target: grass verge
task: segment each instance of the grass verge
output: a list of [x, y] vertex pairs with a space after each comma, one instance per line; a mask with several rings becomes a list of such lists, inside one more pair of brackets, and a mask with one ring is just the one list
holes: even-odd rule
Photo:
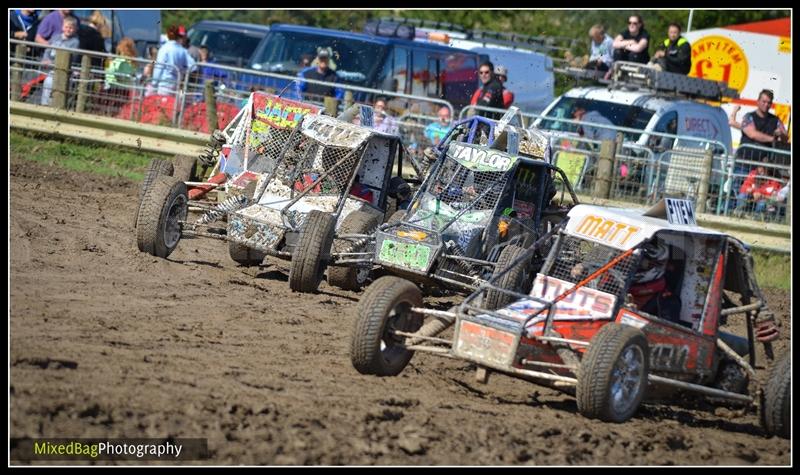
[[137, 152], [127, 148], [102, 145], [86, 141], [80, 141], [69, 139], [55, 139], [48, 135], [12, 130], [9, 139], [11, 156], [61, 167], [72, 170], [126, 178], [136, 181], [141, 181], [145, 170], [150, 160], [159, 155], [148, 152]]
[[752, 251], [754, 258], [754, 269], [759, 287], [764, 288], [775, 288], [785, 290], [791, 290], [791, 256], [765, 252], [763, 251]]

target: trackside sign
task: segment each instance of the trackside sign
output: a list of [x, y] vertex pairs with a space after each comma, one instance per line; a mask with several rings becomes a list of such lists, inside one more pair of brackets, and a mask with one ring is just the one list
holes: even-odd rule
[[467, 168], [478, 171], [495, 171], [500, 172], [509, 170], [515, 164], [517, 157], [493, 149], [456, 142], [449, 145], [448, 150], [448, 156], [454, 159]]

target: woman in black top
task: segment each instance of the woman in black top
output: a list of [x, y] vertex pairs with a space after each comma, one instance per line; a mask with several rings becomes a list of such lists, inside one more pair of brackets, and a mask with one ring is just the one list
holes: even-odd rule
[[613, 44], [614, 52], [613, 57], [614, 61], [628, 61], [646, 64], [650, 61], [649, 50], [649, 46], [650, 34], [645, 30], [641, 15], [635, 14], [629, 17], [628, 24], [628, 28], [616, 37]]

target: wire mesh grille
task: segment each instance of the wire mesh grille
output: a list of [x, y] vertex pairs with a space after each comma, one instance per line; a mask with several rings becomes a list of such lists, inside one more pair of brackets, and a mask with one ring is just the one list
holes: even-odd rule
[[[579, 239], [569, 236], [563, 236], [558, 251], [558, 257], [554, 262], [551, 268], [546, 271], [546, 275], [575, 284], [579, 283], [620, 255], [624, 252], [590, 241]], [[629, 275], [634, 271], [636, 257], [631, 254], [596, 276], [584, 286], [614, 295], [619, 296], [624, 289]]]
[[452, 224], [450, 228], [483, 228], [488, 223], [503, 195], [510, 172], [506, 171], [478, 171], [467, 168], [451, 157], [446, 155], [440, 167], [435, 169], [426, 186], [417, 196], [407, 222], [437, 231], [443, 231], [449, 222], [458, 216], [457, 222]]

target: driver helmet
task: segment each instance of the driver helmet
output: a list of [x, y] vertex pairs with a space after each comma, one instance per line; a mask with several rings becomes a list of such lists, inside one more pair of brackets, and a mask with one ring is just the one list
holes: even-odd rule
[[645, 245], [642, 249], [643, 253], [639, 268], [635, 274], [634, 279], [635, 283], [640, 283], [651, 282], [663, 278], [666, 270], [666, 266], [669, 255], [669, 250], [666, 244], [662, 242], [652, 242]]

